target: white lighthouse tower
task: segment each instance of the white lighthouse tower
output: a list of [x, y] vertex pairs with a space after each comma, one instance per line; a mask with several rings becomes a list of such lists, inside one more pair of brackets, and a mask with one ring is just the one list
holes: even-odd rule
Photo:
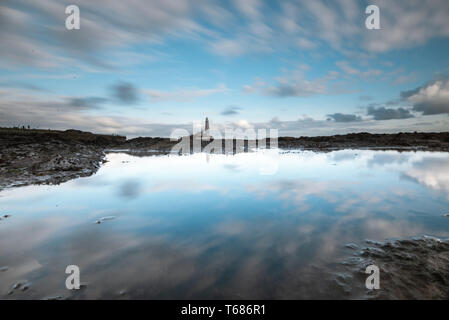
[[202, 140], [209, 141], [211, 139], [210, 132], [209, 120], [206, 116], [205, 123], [205, 129], [202, 136]]

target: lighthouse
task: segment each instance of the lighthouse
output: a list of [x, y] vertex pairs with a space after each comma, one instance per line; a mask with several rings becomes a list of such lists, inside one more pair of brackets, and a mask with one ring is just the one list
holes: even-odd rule
[[210, 141], [209, 140], [211, 139], [210, 132], [209, 120], [206, 116], [205, 123], [205, 129], [202, 136], [202, 140]]

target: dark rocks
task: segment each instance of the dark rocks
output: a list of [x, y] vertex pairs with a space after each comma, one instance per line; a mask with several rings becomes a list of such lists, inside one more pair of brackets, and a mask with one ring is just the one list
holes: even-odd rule
[[411, 150], [434, 151], [449, 151], [449, 132], [441, 133], [409, 133], [387, 134], [353, 133], [354, 134], [314, 137], [302, 137], [298, 138], [288, 137], [280, 137], [278, 143], [280, 149], [293, 149], [298, 148], [306, 150], [321, 151], [329, 151], [345, 149], [363, 149], [386, 150], [395, 150], [404, 151]]
[[0, 190], [4, 188], [22, 186], [30, 184], [58, 184], [79, 177], [91, 175], [97, 171], [105, 155], [103, 151], [106, 147], [115, 143], [121, 143], [125, 138], [111, 136], [110, 140], [103, 136], [99, 137], [89, 133], [68, 133], [56, 131], [34, 133], [7, 131], [0, 129], [0, 161]]
[[355, 250], [360, 248], [359, 247], [357, 244], [351, 243], [349, 243], [344, 245], [346, 246], [344, 247]]
[[353, 256], [344, 260], [341, 264], [346, 267], [345, 272], [350, 270], [362, 280], [366, 278], [365, 270], [367, 266], [373, 264], [380, 268], [380, 289], [374, 294], [360, 286], [360, 292], [365, 292], [365, 298], [394, 299], [449, 299], [449, 240], [426, 236], [408, 239], [379, 242], [370, 241], [369, 246], [364, 248]]

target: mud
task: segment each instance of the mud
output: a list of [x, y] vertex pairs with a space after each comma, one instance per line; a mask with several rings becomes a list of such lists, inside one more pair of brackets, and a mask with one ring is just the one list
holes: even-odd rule
[[[349, 291], [352, 298], [359, 299], [393, 299], [397, 300], [410, 299], [449, 299], [449, 239], [441, 239], [429, 236], [423, 236], [414, 238], [401, 240], [389, 240], [382, 242], [366, 241], [367, 245], [350, 257], [342, 261], [342, 274], [349, 276], [356, 281], [345, 282], [343, 277], [336, 281], [338, 285]], [[368, 265], [377, 265], [380, 270], [380, 290], [368, 290], [362, 286], [368, 276], [365, 272]]]

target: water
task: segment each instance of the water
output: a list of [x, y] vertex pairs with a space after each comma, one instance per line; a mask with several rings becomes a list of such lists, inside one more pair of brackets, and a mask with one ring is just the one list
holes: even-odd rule
[[[118, 298], [231, 298], [273, 299], [312, 298], [343, 298], [346, 289], [332, 283], [332, 273], [338, 274], [340, 262], [353, 253], [345, 244], [352, 243], [362, 247], [365, 239], [406, 238], [424, 234], [447, 238], [449, 234], [449, 218], [443, 216], [449, 212], [449, 154], [440, 153], [345, 150], [331, 153], [287, 152], [280, 154], [271, 174], [265, 175], [259, 152], [234, 155], [206, 155], [134, 157], [130, 155], [115, 153], [107, 154], [108, 162], [94, 176], [74, 180], [58, 186], [29, 186], [0, 192], [0, 213], [12, 215], [0, 221], [0, 295], [2, 299], [80, 298], [85, 299]], [[82, 290], [68, 291], [65, 287], [67, 265], [78, 265], [81, 271]], [[361, 285], [355, 277], [347, 283], [355, 287]]]

